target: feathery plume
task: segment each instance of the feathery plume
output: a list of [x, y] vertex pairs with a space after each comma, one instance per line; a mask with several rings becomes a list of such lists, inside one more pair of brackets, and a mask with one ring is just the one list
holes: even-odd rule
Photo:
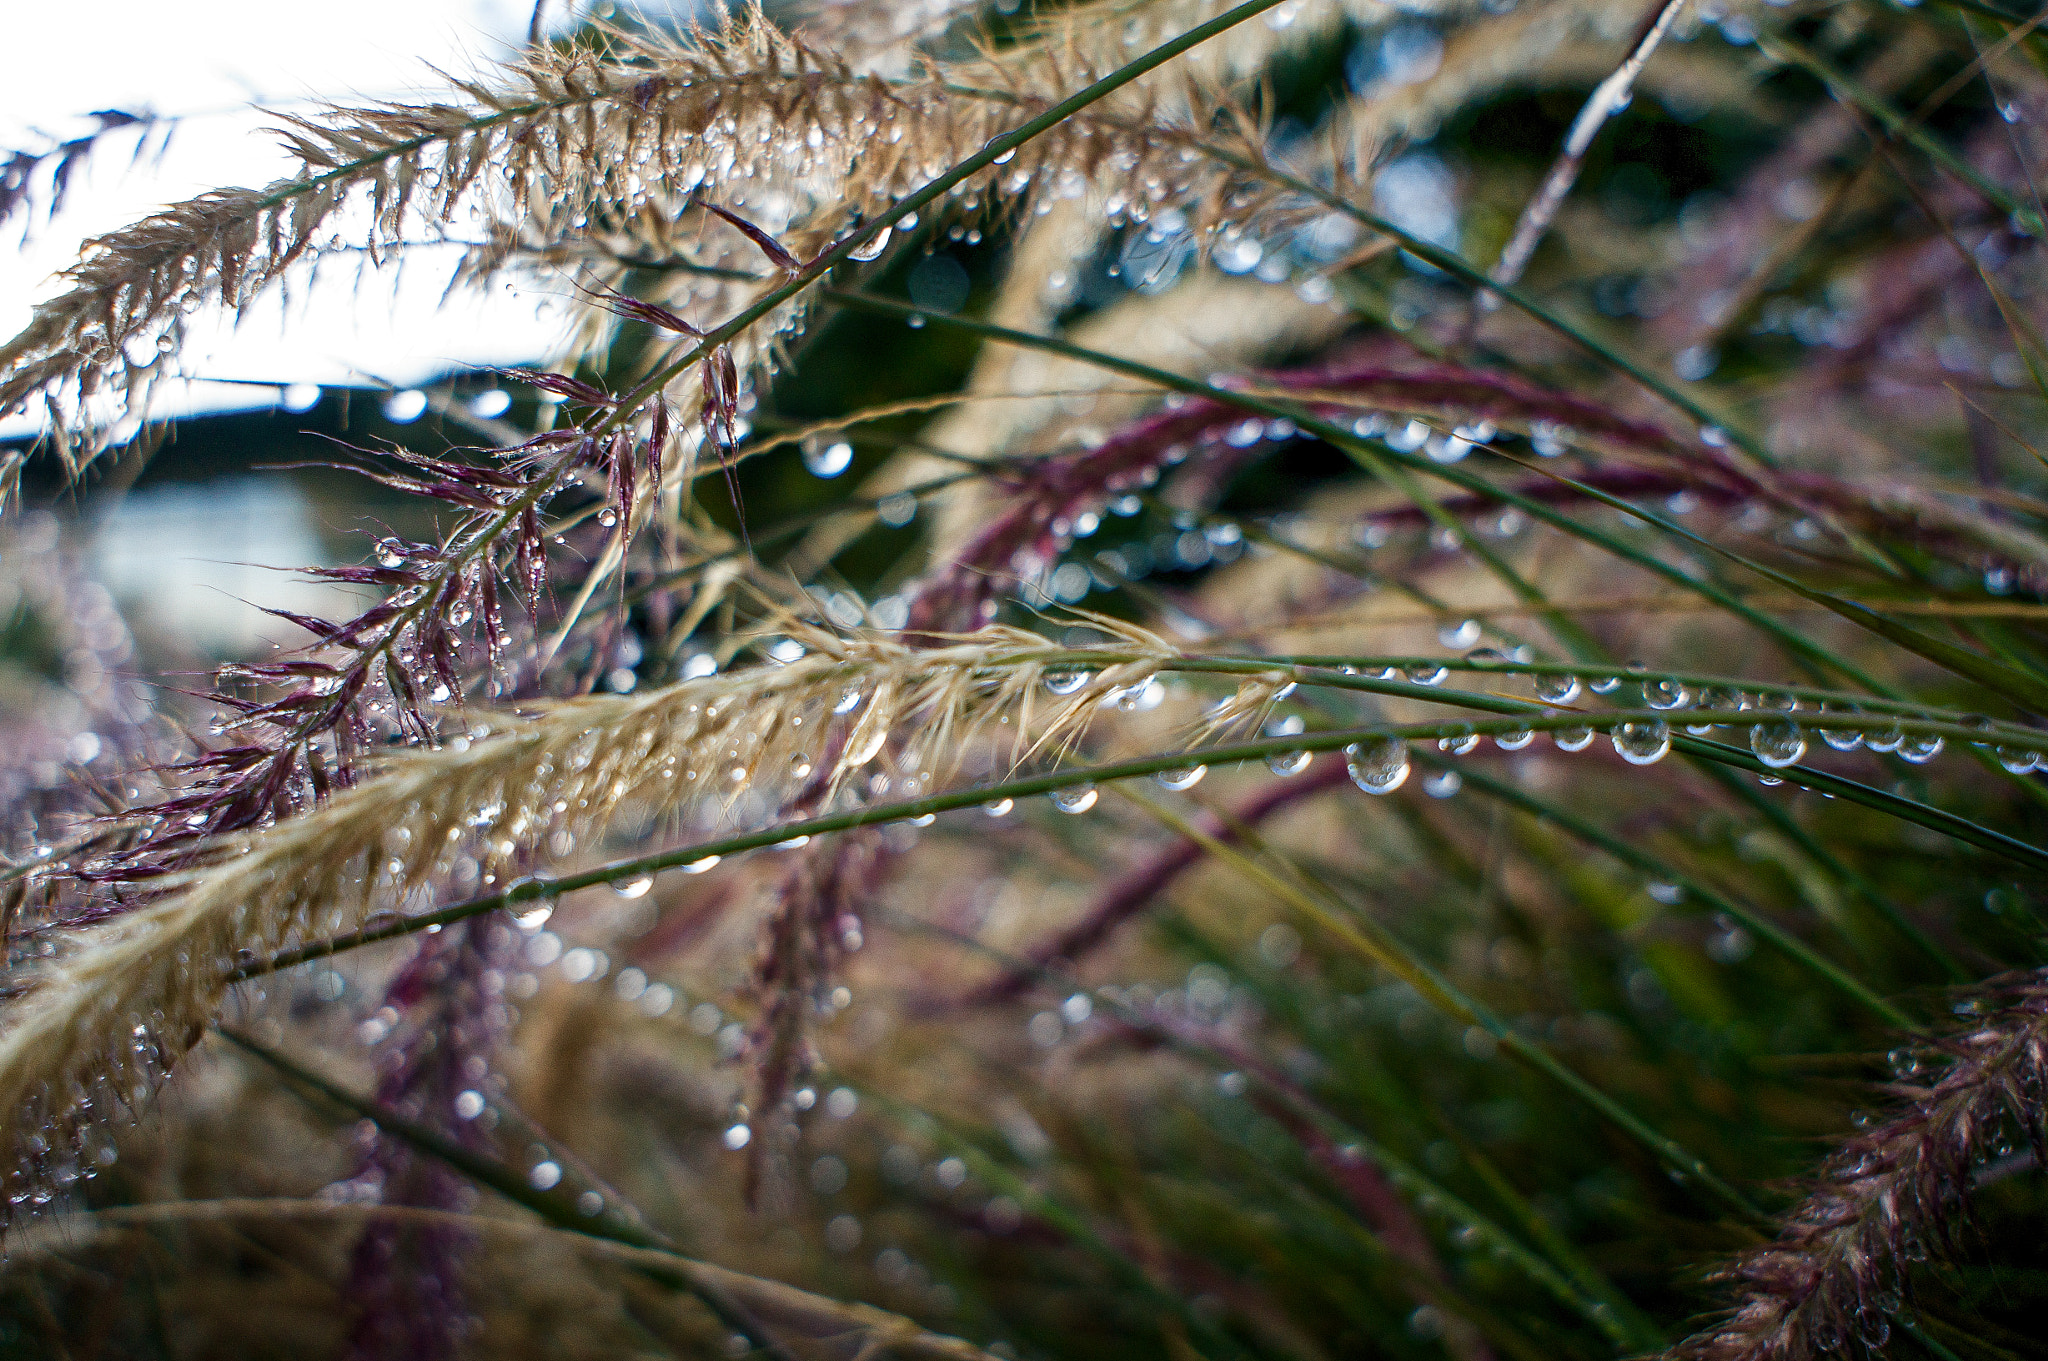
[[1721, 1268], [1715, 1277], [1736, 1287], [1739, 1300], [1728, 1317], [1670, 1352], [1673, 1361], [1802, 1361], [1839, 1354], [1852, 1344], [1881, 1349], [1905, 1301], [1912, 1261], [1955, 1251], [1974, 1179], [1986, 1163], [2027, 1146], [2047, 1166], [2043, 1097], [2048, 1091], [2048, 974], [2036, 973], [2010, 980], [1964, 1006], [1972, 1027], [1931, 1047], [1931, 1052], [1900, 1051], [1893, 1090], [1909, 1104], [1850, 1137], [1823, 1167], [1818, 1184], [1787, 1217], [1778, 1238]]
[[587, 838], [631, 804], [679, 817], [706, 806], [732, 819], [781, 804], [801, 783], [819, 781], [829, 804], [901, 734], [890, 761], [922, 783], [945, 779], [999, 717], [1015, 715], [1007, 737], [1012, 760], [1059, 755], [1076, 741], [1109, 694], [1144, 682], [1173, 649], [1125, 626], [1121, 660], [1096, 671], [1060, 670], [1053, 703], [1035, 703], [1043, 678], [1071, 653], [1015, 630], [987, 629], [946, 647], [918, 650], [875, 637], [843, 639], [792, 623], [788, 631], [816, 650], [785, 665], [766, 665], [633, 696], [592, 697], [531, 706], [528, 716], [498, 716], [442, 750], [406, 753], [313, 810], [260, 829], [206, 842], [204, 864], [162, 877], [157, 900], [51, 943], [51, 954], [16, 982], [0, 1038], [0, 1100], [17, 1113], [0, 1146], [0, 1171], [14, 1206], [46, 1202], [87, 1119], [146, 1101], [151, 1085], [194, 1044], [223, 1001], [235, 964], [364, 924], [375, 911], [402, 908], [447, 874], [457, 853], [474, 854], [487, 886], [509, 872], [524, 852], [560, 829]]

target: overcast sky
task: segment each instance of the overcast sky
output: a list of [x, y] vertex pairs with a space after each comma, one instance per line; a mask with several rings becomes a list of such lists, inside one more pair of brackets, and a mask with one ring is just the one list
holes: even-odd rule
[[[430, 66], [464, 75], [513, 51], [526, 35], [533, 0], [356, 0], [344, 5], [291, 0], [76, 0], [70, 5], [14, 5], [0, 25], [11, 58], [0, 86], [0, 149], [39, 148], [91, 126], [81, 115], [107, 108], [183, 116], [161, 164], [132, 164], [133, 133], [115, 133], [72, 184], [65, 211], [53, 221], [35, 220], [26, 246], [18, 251], [19, 219], [0, 229], [0, 332], [11, 337], [26, 323], [32, 304], [59, 287], [52, 276], [75, 259], [82, 239], [138, 220], [156, 207], [218, 186], [267, 184], [291, 169], [254, 105], [303, 108], [308, 98], [382, 98], [439, 87]], [[351, 267], [331, 268], [320, 286], [294, 301], [288, 317], [273, 305], [234, 331], [196, 316], [180, 371], [192, 377], [266, 382], [418, 382], [455, 364], [504, 362], [543, 357], [558, 334], [550, 298], [529, 291], [478, 293], [444, 304], [442, 292], [455, 251], [423, 253], [398, 276], [358, 290]], [[206, 382], [159, 399], [159, 414], [271, 402], [273, 392]], [[585, 0], [552, 0], [549, 15], [561, 22]]]

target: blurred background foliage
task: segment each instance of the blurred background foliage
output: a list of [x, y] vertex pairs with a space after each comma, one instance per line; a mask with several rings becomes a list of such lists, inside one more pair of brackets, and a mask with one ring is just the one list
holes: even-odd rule
[[[1137, 879], [1204, 808], [1221, 820], [1276, 779], [1254, 764], [1066, 817], [1046, 803], [879, 833], [896, 859], [818, 1032], [824, 1060], [765, 1149], [745, 1149], [750, 955], [783, 865], [768, 851], [696, 875], [576, 894], [522, 933], [502, 991], [517, 1013], [492, 1139], [504, 1160], [631, 1204], [687, 1254], [841, 1299], [868, 1301], [1008, 1357], [1594, 1357], [1656, 1353], [1725, 1300], [1705, 1274], [1759, 1230], [1670, 1172], [1572, 1090], [1518, 1060], [1485, 1023], [1445, 1013], [1332, 925], [1353, 913], [1772, 1211], [1926, 1059], [1912, 1038], [1706, 902], [1739, 900], [1929, 1028], [1969, 1023], [1964, 983], [2045, 964], [2038, 882], [1988, 854], [1800, 787], [1668, 760], [1654, 771], [1538, 745], [1454, 762], [1427, 748], [1398, 796], [1366, 800], [1329, 772], [1236, 843], [1159, 880], [1098, 944], [1044, 965], [1024, 957]], [[1802, 468], [1889, 485], [1991, 490], [1970, 512], [2039, 543], [2041, 398], [1968, 278], [1873, 320], [1905, 247], [1940, 242], [1915, 205], [1939, 180], [1922, 160], [1894, 175], [1852, 128], [1776, 186], [1755, 180], [1838, 106], [1811, 72], [1757, 54], [1766, 27], [1853, 71], [1889, 62], [1888, 102], [1913, 110], [2010, 20], [1979, 5], [1798, 4], [1777, 10], [1695, 5], [1628, 110], [1601, 134], [1528, 282], [1623, 350], [1672, 362]], [[0, 779], [12, 851], [206, 714], [172, 694], [187, 675], [264, 648], [275, 624], [235, 599], [313, 610], [335, 590], [268, 569], [366, 560], [378, 538], [433, 539], [434, 507], [321, 467], [337, 441], [438, 451], [553, 417], [532, 388], [466, 371], [412, 393], [330, 387], [269, 411], [181, 420], [69, 488], [32, 464], [24, 512], [0, 533]], [[1299, 601], [1348, 599], [1356, 649], [1397, 655], [1514, 646], [1526, 629], [1464, 546], [1391, 515], [1401, 497], [1330, 445], [1265, 429], [1220, 485], [1124, 497], [1003, 617], [1060, 636], [1062, 603], [1214, 636], [1282, 636]], [[18, 1234], [0, 1283], [0, 1356], [28, 1358], [339, 1356], [351, 1351], [353, 1220], [277, 1221], [205, 1211]], [[1487, 10], [1400, 11], [1327, 25], [1272, 64], [1260, 100], [1274, 144], [1305, 136], [1344, 102], [1438, 91], [1432, 111], [1379, 148], [1383, 211], [1478, 262], [1493, 259], [1637, 15], [1616, 5], [1550, 57], [1495, 80], [1461, 38]], [[1068, 335], [1216, 275], [1327, 307], [1329, 324], [1261, 357], [1275, 369], [1398, 337], [1539, 373], [1550, 386], [1632, 403], [1608, 375], [1530, 327], [1504, 322], [1465, 348], [1466, 291], [1401, 250], [1331, 270], [1356, 244], [1302, 234], [1243, 259], [1178, 259], [1144, 280], [1146, 228], [1126, 225], [1080, 261], [1055, 324]], [[91, 1208], [338, 1193], [370, 1126], [232, 1047], [210, 1042], [76, 1199]], [[946, 318], [986, 316], [1012, 262], [1013, 222], [925, 223], [859, 280], [862, 292], [911, 301], [930, 321], [828, 306], [747, 418], [755, 438], [961, 387], [984, 343]], [[939, 511], [890, 480], [938, 419], [922, 410], [760, 456], [698, 486], [701, 531], [746, 527], [767, 572], [793, 561], [816, 590], [884, 602], [928, 559]], [[690, 1299], [479, 1193], [460, 1290], [460, 1346], [473, 1356], [745, 1355], [756, 1345]], [[1895, 1356], [2048, 1356], [2044, 1179], [2019, 1156], [1991, 1166], [1958, 1254], [1913, 1265], [1907, 1328], [1875, 1323], [1866, 1341]], [[1746, 552], [1847, 593], [1940, 602], [1930, 621], [2038, 672], [2044, 654], [2038, 579], [1899, 537], [1906, 582], [1889, 585], [1776, 509], [1698, 511]], [[381, 988], [412, 947], [404, 941], [252, 984], [236, 1021], [357, 1093], [372, 1088]], [[1722, 674], [1780, 674], [1784, 665], [1730, 620], [1661, 601], [1578, 615], [1613, 657]], [[732, 619], [677, 638], [650, 559], [612, 629], [578, 635], [563, 671], [615, 690], [673, 682]], [[1862, 752], [1840, 768], [2038, 844], [2045, 818], [2034, 783]], [[1763, 196], [1765, 247], [1799, 237], [1712, 328], [1674, 315], [1730, 210]], [[1642, 598], [1640, 579], [1489, 510], [1464, 532], [1543, 569], [1554, 599]], [[1964, 81], [1926, 123], [1953, 146], [2010, 125], [2037, 173], [2041, 81], [2036, 42], [1996, 68], [2026, 113], [2003, 125], [1994, 83]], [[1982, 707], [1971, 688], [1810, 611], [1795, 626], [1934, 702]], [[1152, 750], [1216, 691], [1185, 678], [1090, 749], [1103, 758]], [[640, 374], [646, 331], [631, 323], [578, 374], [616, 388]], [[2021, 238], [2007, 283], [2028, 316], [2043, 311], [2038, 240]], [[821, 567], [800, 531], [866, 505]], [[593, 862], [632, 851], [625, 835], [564, 856]], [[764, 1190], [744, 1205], [742, 1163], [759, 1157]], [[799, 1346], [865, 1356], [860, 1336]]]

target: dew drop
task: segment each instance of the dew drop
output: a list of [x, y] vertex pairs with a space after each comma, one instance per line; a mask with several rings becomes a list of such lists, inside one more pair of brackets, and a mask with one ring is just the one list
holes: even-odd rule
[[1898, 757], [1912, 764], [1924, 764], [1934, 759], [1944, 748], [1944, 739], [1937, 735], [1914, 735], [1903, 739], [1896, 749]]
[[1456, 649], [1468, 648], [1477, 643], [1482, 635], [1482, 627], [1476, 620], [1466, 619], [1457, 623], [1446, 626], [1439, 631], [1439, 639], [1443, 646]]
[[1670, 751], [1671, 739], [1669, 725], [1662, 720], [1628, 721], [1616, 726], [1610, 736], [1615, 750], [1625, 761], [1635, 765], [1650, 765], [1660, 760]]
[[685, 874], [701, 874], [716, 866], [720, 861], [722, 857], [715, 855], [711, 855], [684, 864], [680, 867]]
[[1056, 808], [1063, 813], [1080, 814], [1092, 808], [1099, 798], [1099, 791], [1090, 783], [1051, 791], [1049, 797]]
[[1200, 781], [1206, 773], [1206, 766], [1197, 765], [1188, 767], [1170, 769], [1157, 772], [1154, 777], [1157, 783], [1169, 790], [1184, 790], [1192, 787]]
[[1433, 687], [1442, 684], [1449, 674], [1445, 667], [1432, 665], [1425, 665], [1406, 669], [1405, 676], [1413, 684]]
[[2001, 746], [1996, 749], [1996, 757], [2003, 768], [2014, 774], [2025, 774], [2038, 768], [2041, 760], [2038, 753], [2019, 748]]
[[878, 258], [886, 248], [893, 234], [893, 227], [884, 226], [874, 237], [849, 252], [848, 258], [855, 261], [866, 262]]
[[1865, 738], [1866, 744], [1870, 750], [1882, 753], [1896, 752], [1905, 739], [1903, 731], [1894, 724], [1884, 729], [1867, 734]]
[[1087, 686], [1092, 679], [1092, 673], [1083, 669], [1059, 669], [1046, 671], [1041, 681], [1047, 691], [1056, 696], [1072, 695]]
[[1561, 750], [1567, 752], [1579, 752], [1591, 745], [1595, 735], [1592, 728], [1580, 725], [1556, 729], [1552, 735], [1556, 746]]
[[1622, 682], [1622, 677], [1613, 675], [1593, 677], [1587, 684], [1589, 689], [1596, 694], [1608, 694], [1618, 689]]
[[1014, 809], [1014, 800], [1006, 798], [986, 802], [983, 806], [983, 811], [992, 818], [1000, 818], [1008, 815]]
[[1518, 751], [1530, 745], [1534, 738], [1534, 733], [1528, 729], [1520, 729], [1495, 735], [1495, 743], [1502, 751]]
[[1437, 744], [1440, 751], [1459, 756], [1466, 755], [1477, 749], [1481, 739], [1477, 734], [1468, 731], [1440, 737]]
[[646, 895], [651, 889], [654, 882], [653, 877], [644, 875], [629, 881], [614, 885], [614, 890], [621, 898], [636, 899]]
[[1271, 754], [1266, 759], [1267, 768], [1277, 776], [1287, 777], [1295, 775], [1306, 769], [1311, 762], [1313, 756], [1308, 751], [1294, 750]]
[[1683, 684], [1672, 678], [1661, 678], [1644, 682], [1643, 689], [1645, 702], [1648, 707], [1659, 710], [1671, 710], [1685, 705], [1691, 696]]
[[853, 460], [854, 450], [849, 442], [842, 440], [829, 443], [806, 444], [802, 453], [803, 464], [811, 474], [822, 479], [836, 478], [848, 470]]
[[1351, 745], [1345, 749], [1347, 768], [1355, 784], [1366, 793], [1377, 795], [1389, 794], [1401, 787], [1411, 773], [1406, 741], [1396, 737], [1382, 737]]
[[[1817, 730], [1823, 742], [1831, 748], [1840, 751], [1852, 751], [1864, 745], [1865, 737], [1861, 731], [1821, 726]], [[1855, 710], [1832, 705], [1823, 705], [1823, 712], [1851, 713]]]
[[1155, 677], [1123, 690], [1116, 699], [1118, 709], [1128, 712], [1148, 712], [1158, 707], [1165, 700], [1165, 688]]
[[1568, 704], [1579, 696], [1582, 684], [1576, 675], [1537, 675], [1532, 682], [1537, 696], [1546, 703], [1557, 705]]
[[1798, 725], [1787, 721], [1754, 724], [1750, 732], [1750, 743], [1752, 751], [1765, 765], [1774, 769], [1784, 768], [1797, 763], [1806, 753], [1806, 739]]
[[616, 511], [610, 508], [606, 508], [597, 515], [598, 524], [605, 527], [614, 527], [618, 522], [618, 516]]

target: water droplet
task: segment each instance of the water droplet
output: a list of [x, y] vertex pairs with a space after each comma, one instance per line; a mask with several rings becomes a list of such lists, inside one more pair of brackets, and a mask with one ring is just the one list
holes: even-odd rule
[[1478, 747], [1481, 739], [1477, 734], [1468, 731], [1440, 737], [1438, 741], [1438, 750], [1454, 755], [1467, 755]]
[[1462, 787], [1463, 776], [1458, 772], [1453, 770], [1434, 772], [1422, 781], [1423, 791], [1430, 797], [1438, 799], [1446, 799], [1456, 794]]
[[1047, 691], [1056, 696], [1066, 696], [1076, 693], [1089, 684], [1093, 677], [1091, 672], [1081, 669], [1063, 669], [1047, 670], [1043, 675], [1042, 683]]
[[1447, 648], [1462, 649], [1469, 648], [1478, 641], [1482, 634], [1482, 626], [1475, 620], [1467, 619], [1457, 623], [1446, 626], [1439, 631], [1440, 642]]
[[1593, 729], [1587, 726], [1575, 725], [1554, 730], [1552, 734], [1555, 744], [1560, 750], [1568, 752], [1577, 752], [1589, 747], [1595, 736]]
[[[1864, 733], [1856, 730], [1821, 726], [1817, 730], [1820, 737], [1829, 747], [1839, 751], [1854, 751], [1865, 743]], [[1855, 713], [1853, 709], [1830, 704], [1822, 704], [1823, 713]]]
[[751, 1138], [751, 1131], [745, 1123], [736, 1123], [725, 1130], [722, 1141], [727, 1149], [737, 1151], [746, 1147]]
[[1534, 738], [1534, 733], [1527, 729], [1520, 729], [1495, 735], [1495, 743], [1502, 751], [1518, 751], [1530, 745]]
[[1000, 818], [1008, 815], [1014, 809], [1014, 800], [1006, 798], [986, 802], [983, 806], [983, 811], [992, 818]]
[[621, 898], [636, 899], [646, 895], [651, 889], [654, 882], [653, 877], [643, 875], [632, 880], [614, 885], [614, 890]]
[[2040, 761], [2040, 754], [2020, 748], [2002, 746], [1995, 749], [1998, 762], [2008, 771], [2017, 774], [2025, 774], [2039, 767]]
[[871, 239], [849, 252], [848, 258], [855, 261], [867, 262], [878, 258], [886, 248], [893, 234], [894, 227], [885, 226]]
[[599, 513], [597, 520], [600, 525], [606, 527], [612, 527], [617, 524], [619, 518], [615, 510], [608, 507]]
[[1895, 724], [1884, 729], [1868, 733], [1865, 738], [1866, 744], [1870, 750], [1882, 753], [1889, 753], [1897, 750], [1904, 740], [1904, 732]]
[[1671, 710], [1685, 705], [1691, 696], [1683, 684], [1673, 678], [1658, 678], [1643, 683], [1644, 701], [1649, 708], [1660, 710]]
[[1157, 772], [1154, 777], [1157, 783], [1169, 790], [1180, 790], [1191, 788], [1201, 780], [1206, 773], [1206, 766], [1196, 765], [1189, 767], [1169, 769]]
[[834, 478], [847, 471], [853, 459], [854, 451], [849, 442], [841, 440], [828, 443], [805, 443], [802, 453], [803, 462], [809, 472], [822, 479]]
[[542, 1161], [533, 1167], [528, 1174], [529, 1183], [537, 1190], [546, 1191], [551, 1189], [560, 1182], [562, 1174], [561, 1166], [553, 1161]]
[[1395, 737], [1381, 737], [1348, 746], [1345, 750], [1347, 768], [1355, 784], [1366, 793], [1377, 795], [1389, 794], [1401, 787], [1408, 777], [1410, 768], [1407, 745], [1403, 739]]
[[857, 687], [846, 691], [837, 702], [834, 707], [833, 712], [840, 715], [850, 713], [860, 705], [864, 697], [861, 691]]
[[1787, 721], [1777, 721], [1753, 725], [1750, 732], [1750, 746], [1757, 758], [1772, 769], [1784, 768], [1796, 764], [1806, 753], [1806, 741], [1803, 733], [1797, 724]]
[[1311, 762], [1313, 756], [1308, 751], [1294, 750], [1271, 754], [1266, 759], [1267, 768], [1277, 776], [1287, 777], [1295, 775], [1306, 769]]
[[1414, 684], [1433, 687], [1442, 684], [1449, 674], [1445, 667], [1434, 665], [1424, 665], [1407, 669], [1405, 673], [1407, 679]]
[[1139, 684], [1123, 690], [1118, 696], [1116, 702], [1118, 709], [1129, 712], [1148, 712], [1158, 707], [1165, 699], [1165, 687], [1155, 678], [1148, 678]]
[[1074, 814], [1082, 813], [1093, 807], [1099, 798], [1099, 791], [1090, 783], [1051, 791], [1049, 797], [1056, 808], [1063, 813]]
[[1932, 760], [1944, 749], [1944, 739], [1937, 735], [1915, 735], [1902, 739], [1897, 748], [1897, 756], [1912, 764], [1923, 764]]
[[1613, 675], [1593, 677], [1587, 684], [1589, 689], [1596, 694], [1608, 694], [1618, 689], [1622, 682], [1622, 677]]
[[1610, 735], [1615, 750], [1625, 761], [1635, 765], [1649, 765], [1661, 760], [1670, 750], [1671, 740], [1669, 725], [1661, 720], [1629, 721], [1617, 725]]
[[1534, 689], [1538, 697], [1547, 703], [1557, 705], [1568, 704], [1579, 696], [1581, 683], [1577, 675], [1539, 675], [1533, 678]]
[[680, 867], [685, 874], [701, 874], [716, 866], [723, 857], [716, 855], [711, 855], [684, 864]]

